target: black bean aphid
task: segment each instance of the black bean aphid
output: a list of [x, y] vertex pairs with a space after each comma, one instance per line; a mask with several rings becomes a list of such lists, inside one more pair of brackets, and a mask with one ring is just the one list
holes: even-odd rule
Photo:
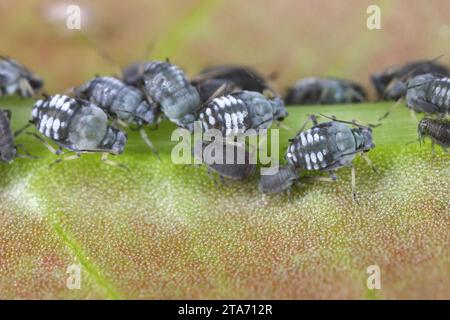
[[426, 137], [430, 138], [434, 148], [434, 144], [439, 144], [446, 152], [450, 145], [450, 121], [447, 119], [440, 119], [424, 118], [419, 122], [418, 126], [419, 140], [422, 141]]
[[289, 89], [284, 101], [288, 105], [338, 104], [343, 103], [358, 103], [366, 101], [366, 92], [362, 86], [350, 80], [334, 78], [307, 78], [298, 81], [293, 87]]
[[194, 113], [200, 108], [201, 104], [200, 98], [196, 89], [190, 84], [182, 70], [169, 62], [154, 61], [147, 64], [144, 72], [145, 90], [147, 96], [160, 106], [163, 113], [169, 120], [182, 127], [185, 127], [194, 121]]
[[436, 74], [444, 76], [449, 76], [450, 72], [449, 68], [434, 61], [425, 61], [416, 61], [405, 64], [398, 67], [391, 68], [381, 73], [376, 73], [371, 76], [371, 80], [375, 88], [380, 99], [385, 100], [397, 100], [406, 94], [406, 83], [411, 79], [416, 76], [428, 73]]
[[258, 92], [248, 91], [242, 91], [215, 98], [208, 103], [199, 111], [197, 119], [202, 122], [203, 130], [206, 131], [213, 128], [221, 131], [224, 136], [236, 135], [244, 133], [249, 129], [259, 130], [269, 128], [274, 120], [281, 120], [288, 115], [281, 98], [268, 99]]
[[36, 102], [32, 110], [32, 122], [36, 127], [39, 132], [56, 143], [61, 149], [65, 148], [78, 154], [92, 152], [100, 152], [105, 154], [122, 154], [127, 140], [127, 135], [122, 131], [109, 125], [107, 115], [102, 109], [87, 101], [62, 95], [55, 95]]
[[0, 57], [0, 96], [18, 94], [22, 97], [30, 97], [35, 96], [38, 91], [43, 87], [43, 80], [37, 75], [33, 73], [24, 66], [13, 60], [5, 57]]
[[245, 66], [231, 65], [220, 65], [205, 69], [192, 79], [191, 83], [196, 87], [200, 95], [202, 102], [207, 101], [221, 86], [225, 85], [225, 90], [223, 94], [229, 94], [236, 91], [254, 91], [262, 93], [266, 90], [273, 91], [267, 79], [251, 68]]
[[9, 162], [13, 161], [16, 156], [16, 148], [14, 144], [14, 136], [11, 130], [10, 124], [11, 114], [9, 110], [4, 110], [0, 109], [0, 162]]
[[415, 112], [436, 113], [444, 116], [448, 114], [450, 109], [450, 78], [437, 76], [430, 74], [426, 74], [417, 76], [408, 81], [406, 96], [406, 103], [409, 108]]
[[158, 123], [160, 110], [157, 105], [148, 101], [143, 93], [138, 89], [132, 86], [127, 85], [118, 79], [110, 77], [96, 77], [79, 87], [75, 89], [75, 95], [79, 98], [88, 100], [105, 111], [111, 118], [118, 120], [125, 125], [137, 125], [140, 129], [141, 135], [144, 140], [152, 151], [156, 152], [143, 127], [145, 125], [154, 125]]
[[[355, 197], [354, 184], [354, 170], [352, 162], [356, 155], [367, 152], [375, 147], [372, 140], [372, 128], [360, 125], [355, 122], [349, 122], [338, 120], [334, 120], [329, 122], [317, 123], [315, 117], [311, 117], [314, 123], [313, 127], [305, 131], [303, 129], [306, 125], [306, 123], [296, 136], [291, 139], [285, 157], [288, 164], [280, 167], [278, 172], [273, 175], [262, 175], [260, 180], [259, 187], [260, 191], [266, 193], [274, 193], [289, 190], [293, 183], [299, 179], [299, 171], [327, 171], [334, 175], [334, 171], [345, 166], [350, 166], [352, 169], [352, 191], [353, 197]], [[348, 124], [354, 125], [352, 129]]]

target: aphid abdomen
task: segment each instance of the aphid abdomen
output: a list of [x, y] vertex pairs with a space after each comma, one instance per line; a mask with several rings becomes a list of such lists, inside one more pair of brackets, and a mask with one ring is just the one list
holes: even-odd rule
[[293, 139], [287, 151], [286, 156], [287, 162], [297, 168], [305, 170], [324, 170], [332, 161], [332, 155], [329, 149], [327, 138], [328, 138], [327, 130], [323, 128], [314, 127], [310, 129], [300, 133]]
[[237, 99], [231, 95], [224, 96], [213, 99], [199, 114], [199, 119], [202, 123], [204, 131], [206, 131], [213, 128], [221, 131], [224, 136], [235, 135], [245, 132], [250, 126], [247, 107], [245, 103], [241, 99]]
[[78, 152], [97, 151], [101, 150], [107, 152], [118, 153], [122, 153], [126, 140], [126, 136], [122, 131], [108, 126], [108, 121], [106, 113], [100, 108], [95, 105], [84, 100], [76, 99], [60, 95], [56, 95], [43, 100], [37, 101], [32, 110], [32, 118], [35, 125], [39, 132], [54, 141], [59, 145], [73, 151]]
[[145, 88], [147, 95], [151, 97], [154, 102], [160, 104], [163, 112], [171, 121], [179, 125], [184, 126], [191, 124], [194, 120], [194, 114], [201, 104], [200, 97], [197, 91], [187, 80], [183, 71], [176, 66], [166, 62], [155, 61], [148, 64], [145, 70], [144, 76], [145, 82]]
[[13, 134], [11, 130], [10, 124], [10, 120], [8, 117], [6, 112], [0, 109], [0, 161], [7, 162], [11, 161], [14, 159], [16, 151], [15, 150], [13, 138]]
[[277, 173], [270, 175], [261, 175], [259, 185], [259, 191], [265, 193], [277, 193], [285, 191], [290, 189], [293, 184], [299, 177], [296, 168], [292, 165], [289, 164], [285, 166], [280, 166]]
[[439, 113], [446, 114], [450, 111], [450, 78], [444, 78], [437, 78], [436, 80], [432, 81], [426, 93], [426, 99], [430, 102], [438, 107]]
[[427, 136], [435, 143], [445, 148], [450, 147], [450, 122], [446, 119], [435, 119], [425, 118], [420, 121], [419, 126], [419, 134], [422, 136]]
[[32, 120], [38, 131], [47, 137], [57, 142], [66, 143], [69, 135], [69, 127], [73, 118], [77, 113], [81, 107], [77, 100], [64, 95], [56, 95], [43, 100], [38, 100], [35, 104], [32, 110]]

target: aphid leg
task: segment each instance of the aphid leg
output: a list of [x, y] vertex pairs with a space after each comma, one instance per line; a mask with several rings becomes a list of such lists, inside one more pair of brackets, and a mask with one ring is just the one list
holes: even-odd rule
[[386, 118], [395, 110], [393, 109], [396, 109], [400, 104], [403, 100], [403, 98], [402, 98], [400, 99], [399, 99], [396, 103], [392, 105], [384, 115], [377, 120], [379, 121], [384, 120]]
[[33, 89], [27, 79], [21, 79], [19, 85], [20, 90], [22, 95], [25, 97], [31, 97], [35, 96], [35, 93]]
[[337, 181], [337, 179], [336, 172], [333, 170], [329, 170], [331, 171], [328, 171], [330, 177], [333, 181]]
[[372, 169], [375, 173], [380, 174], [379, 170], [378, 169], [369, 158], [366, 154], [362, 153], [360, 154], [361, 156]]
[[411, 108], [410, 110], [410, 114], [412, 119], [416, 122], [418, 121], [417, 116], [416, 118], [416, 114]]
[[26, 154], [16, 154], [16, 157], [21, 158], [34, 159], [38, 159], [43, 157], [32, 156], [25, 148], [22, 144], [19, 144], [15, 146], [17, 151], [19, 148]]
[[318, 124], [317, 117], [313, 115], [308, 115], [305, 121], [300, 128], [299, 131], [300, 132], [304, 131], [304, 130], [309, 122], [310, 121], [314, 122], [313, 123], [313, 125], [317, 125]]
[[130, 169], [124, 164], [108, 159], [109, 153], [105, 152], [102, 155], [101, 159], [105, 164], [124, 169], [129, 172], [130, 172]]
[[350, 165], [351, 169], [351, 179], [352, 197], [353, 201], [357, 202], [356, 193], [356, 178], [355, 167], [352, 165]]
[[142, 126], [139, 131], [142, 139], [159, 160], [161, 161], [159, 154], [148, 136], [144, 128]]
[[61, 155], [63, 152], [61, 147], [60, 147], [57, 149], [53, 148], [50, 144], [41, 137], [35, 133], [31, 132], [26, 132], [26, 134], [27, 134], [34, 137], [38, 140], [52, 153], [56, 155]]
[[79, 159], [81, 155], [78, 152], [77, 154], [65, 157], [61, 157], [58, 159], [51, 163], [49, 167], [51, 168], [55, 165], [63, 162], [68, 161]]
[[416, 111], [420, 111], [426, 113], [435, 113], [439, 111], [439, 109], [437, 106], [422, 99], [414, 98], [413, 99], [412, 97], [411, 102], [414, 106], [416, 110]]
[[307, 176], [309, 177], [304, 177], [303, 181], [304, 180], [314, 181], [327, 182], [335, 182], [336, 180], [331, 177], [315, 176]]
[[16, 138], [24, 131], [33, 124], [29, 123], [22, 128], [14, 132], [14, 137]]

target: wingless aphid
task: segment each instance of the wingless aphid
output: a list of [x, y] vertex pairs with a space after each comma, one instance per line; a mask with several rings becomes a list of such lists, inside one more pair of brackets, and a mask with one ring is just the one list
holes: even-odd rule
[[307, 78], [298, 81], [293, 87], [289, 89], [284, 101], [288, 105], [338, 104], [341, 103], [358, 103], [366, 101], [366, 92], [362, 86], [350, 80], [334, 78]]
[[58, 160], [54, 163], [66, 160], [71, 160], [79, 157], [81, 153], [85, 153], [98, 152], [103, 153], [102, 159], [105, 163], [113, 165], [124, 166], [107, 159], [107, 154], [112, 154], [117, 155], [123, 152], [127, 139], [127, 135], [122, 131], [109, 125], [106, 113], [100, 108], [86, 100], [76, 99], [62, 95], [56, 95], [36, 102], [32, 110], [32, 122], [40, 133], [53, 141], [59, 146], [59, 150], [55, 151], [46, 141], [36, 134], [30, 133], [42, 142], [51, 151], [56, 154], [60, 154], [63, 147], [77, 154]]
[[406, 103], [409, 108], [415, 112], [434, 113], [444, 116], [448, 114], [450, 109], [450, 78], [446, 77], [442, 77], [430, 74], [426, 74], [417, 76], [408, 81], [406, 96]]
[[168, 119], [181, 127], [185, 127], [190, 124], [195, 120], [194, 115], [197, 110], [201, 107], [201, 102], [200, 97], [197, 91], [190, 83], [181, 69], [168, 62], [154, 61], [147, 64], [144, 72], [145, 90], [146, 95], [152, 99], [152, 101], [160, 106], [161, 110]]
[[251, 91], [242, 91], [218, 97], [209, 102], [199, 111], [197, 119], [201, 121], [204, 131], [214, 128], [221, 131], [224, 136], [236, 135], [244, 133], [249, 129], [254, 129], [256, 130], [269, 128], [274, 120], [281, 121], [288, 115], [281, 98], [267, 99], [262, 93]]
[[[372, 129], [366, 126], [360, 125], [355, 122], [348, 122], [339, 120], [335, 120], [328, 122], [318, 123], [314, 117], [311, 117], [314, 123], [313, 127], [305, 131], [306, 122], [295, 138], [291, 139], [285, 157], [288, 164], [280, 167], [278, 172], [272, 175], [262, 175], [260, 179], [259, 188], [261, 192], [268, 193], [276, 193], [289, 190], [293, 183], [299, 179], [299, 173], [302, 171], [328, 171], [335, 180], [334, 172], [340, 168], [350, 166], [352, 171], [352, 193], [354, 200], [356, 196], [355, 189], [355, 173], [352, 162], [356, 155], [367, 152], [375, 147], [372, 140]], [[370, 161], [364, 156], [364, 157], [370, 165]]]
[[110, 77], [96, 77], [79, 87], [75, 89], [75, 95], [79, 98], [88, 100], [106, 112], [111, 118], [116, 119], [125, 125], [137, 125], [140, 129], [141, 136], [152, 151], [156, 153], [155, 149], [143, 127], [146, 125], [154, 125], [158, 123], [159, 115], [160, 112], [157, 105], [148, 101], [143, 93], [138, 89], [132, 86], [127, 85], [118, 79]]
[[221, 86], [225, 85], [224, 95], [227, 94], [238, 91], [254, 91], [262, 93], [267, 90], [273, 91], [268, 80], [250, 67], [234, 65], [220, 65], [205, 69], [192, 79], [191, 83], [196, 87], [203, 102], [207, 101]]
[[18, 94], [23, 98], [35, 96], [38, 91], [43, 87], [43, 80], [37, 75], [33, 73], [24, 66], [13, 60], [5, 57], [0, 57], [0, 96]]
[[424, 118], [419, 122], [418, 126], [419, 140], [422, 141], [424, 137], [428, 137], [432, 140], [433, 150], [434, 148], [434, 144], [438, 144], [443, 148], [445, 152], [449, 152], [447, 150], [450, 146], [450, 121], [447, 119], [440, 119]]
[[430, 73], [445, 76], [450, 76], [450, 72], [449, 68], [432, 60], [433, 61], [425, 61], [416, 61], [408, 63], [398, 67], [391, 68], [381, 73], [376, 73], [371, 76], [371, 80], [375, 88], [380, 99], [385, 100], [397, 100], [406, 94], [407, 86], [408, 81], [416, 76]]

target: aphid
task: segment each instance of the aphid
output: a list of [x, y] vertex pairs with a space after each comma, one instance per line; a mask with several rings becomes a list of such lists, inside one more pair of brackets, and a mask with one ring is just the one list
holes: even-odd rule
[[[266, 193], [274, 193], [289, 190], [293, 183], [299, 179], [299, 171], [326, 171], [330, 173], [335, 180], [334, 171], [345, 166], [350, 166], [352, 171], [352, 195], [355, 200], [355, 173], [352, 162], [356, 155], [367, 152], [375, 147], [372, 140], [372, 128], [358, 124], [355, 121], [349, 122], [334, 119], [333, 121], [318, 123], [315, 117], [312, 116], [313, 127], [305, 131], [306, 122], [295, 137], [291, 139], [285, 157], [288, 164], [280, 167], [278, 172], [273, 175], [262, 175], [260, 180], [259, 187], [260, 191]], [[363, 156], [369, 164], [371, 163], [365, 156]], [[348, 126], [349, 123], [353, 128]]]
[[435, 113], [443, 115], [447, 115], [450, 109], [450, 78], [446, 77], [441, 77], [430, 74], [416, 76], [409, 81], [406, 94], [406, 105], [412, 110], [416, 112]]
[[207, 101], [221, 86], [225, 85], [225, 90], [223, 95], [238, 91], [254, 91], [262, 93], [267, 90], [273, 91], [267, 79], [251, 68], [245, 66], [231, 65], [220, 65], [205, 69], [193, 78], [191, 82], [197, 89], [203, 102]]
[[[202, 160], [208, 168], [208, 172], [211, 171], [216, 172], [220, 177], [235, 180], [243, 180], [251, 176], [256, 171], [256, 164], [250, 162], [251, 155], [244, 147], [237, 144], [233, 145], [221, 143], [217, 146], [222, 146], [222, 150], [221, 157], [215, 154], [213, 154], [205, 159], [202, 155], [206, 154], [205, 149], [213, 145], [202, 142], [202, 148], [198, 147], [194, 149], [194, 154], [197, 158]], [[243, 154], [244, 158], [241, 163], [238, 154]], [[214, 161], [219, 157], [220, 161]], [[227, 155], [229, 151], [232, 155]]]
[[434, 144], [439, 144], [446, 152], [450, 145], [450, 124], [449, 120], [445, 119], [438, 119], [424, 118], [419, 122], [418, 126], [419, 140], [422, 141], [426, 137], [430, 138], [432, 142], [433, 148], [434, 150]]
[[9, 110], [4, 110], [0, 109], [0, 162], [9, 162], [13, 161], [16, 156], [16, 152], [17, 152], [16, 148], [14, 144], [14, 136], [11, 130], [10, 123], [11, 118], [11, 114]]
[[145, 90], [146, 95], [151, 98], [153, 102], [157, 103], [166, 117], [171, 121], [180, 126], [185, 127], [193, 122], [195, 112], [201, 107], [201, 103], [199, 95], [196, 89], [190, 84], [182, 70], [176, 66], [168, 62], [153, 61], [147, 64], [144, 72]]
[[160, 110], [156, 105], [148, 101], [142, 92], [138, 89], [132, 86], [127, 85], [118, 79], [110, 77], [96, 77], [79, 87], [75, 89], [75, 95], [79, 98], [88, 100], [105, 111], [111, 118], [120, 120], [124, 125], [131, 124], [140, 127], [141, 136], [153, 152], [156, 152], [143, 127], [145, 125], [154, 125], [158, 123]]
[[407, 90], [406, 85], [409, 80], [416, 76], [429, 73], [442, 75], [443, 76], [450, 76], [450, 70], [445, 66], [434, 61], [416, 61], [408, 63], [398, 67], [390, 68], [383, 72], [374, 74], [371, 76], [371, 80], [375, 88], [380, 99], [385, 100], [397, 100], [405, 95]]
[[256, 130], [269, 128], [274, 120], [281, 120], [288, 115], [281, 98], [268, 99], [258, 92], [248, 91], [242, 91], [215, 98], [208, 103], [199, 111], [197, 119], [202, 123], [203, 130], [206, 131], [213, 128], [221, 131], [224, 136], [236, 135], [244, 133], [249, 129], [254, 129]]
[[[26, 158], [35, 159], [36, 157], [30, 155], [21, 144], [15, 144], [14, 139], [24, 131], [28, 126], [26, 126], [16, 132], [12, 133], [10, 124], [11, 118], [11, 112], [8, 110], [0, 109], [0, 162], [5, 162], [10, 163], [16, 158]], [[25, 154], [18, 154], [18, 148], [21, 148]]]
[[366, 92], [362, 86], [350, 80], [334, 78], [304, 78], [306, 79], [299, 80], [293, 87], [289, 89], [284, 102], [288, 105], [334, 104], [347, 103], [358, 103], [366, 101]]
[[94, 104], [84, 100], [76, 99], [63, 95], [55, 95], [36, 102], [32, 110], [32, 122], [36, 127], [39, 132], [56, 143], [60, 149], [56, 151], [40, 137], [36, 134], [32, 134], [40, 140], [51, 151], [56, 154], [60, 154], [64, 148], [76, 153], [76, 157], [69, 157], [56, 161], [71, 160], [77, 157], [82, 153], [99, 152], [103, 153], [102, 160], [109, 164], [123, 166], [106, 159], [108, 154], [122, 154], [127, 140], [127, 135], [119, 129], [113, 127], [108, 124], [108, 118], [105, 112]]
[[28, 70], [26, 67], [11, 59], [4, 57], [0, 57], [0, 96], [7, 95], [12, 95], [16, 93], [25, 98], [35, 96], [38, 91], [43, 87], [43, 80], [37, 75]]

